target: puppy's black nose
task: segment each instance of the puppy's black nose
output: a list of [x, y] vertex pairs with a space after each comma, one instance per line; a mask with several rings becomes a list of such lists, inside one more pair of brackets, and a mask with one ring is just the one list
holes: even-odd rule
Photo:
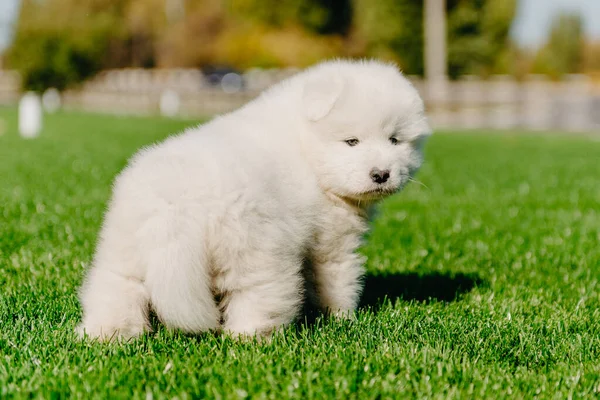
[[381, 170], [377, 168], [373, 168], [370, 173], [370, 176], [373, 181], [374, 182], [380, 184], [385, 183], [388, 179], [390, 175], [390, 171], [388, 170]]

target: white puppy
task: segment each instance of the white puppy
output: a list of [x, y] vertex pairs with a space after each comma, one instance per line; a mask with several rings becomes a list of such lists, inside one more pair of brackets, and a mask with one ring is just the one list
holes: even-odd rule
[[297, 318], [304, 299], [305, 279], [311, 282], [313, 297], [322, 308], [340, 316], [354, 311], [362, 289], [363, 259], [355, 252], [367, 227], [367, 208], [376, 201], [401, 189], [421, 164], [421, 146], [429, 132], [422, 101], [414, 88], [393, 66], [371, 61], [357, 62], [338, 61], [319, 64], [275, 86], [244, 107], [139, 152], [117, 178], [92, 265], [81, 291], [83, 320], [77, 332], [102, 339], [135, 337], [150, 329], [148, 317], [150, 307], [167, 327], [193, 333], [219, 329], [237, 335], [265, 335]]

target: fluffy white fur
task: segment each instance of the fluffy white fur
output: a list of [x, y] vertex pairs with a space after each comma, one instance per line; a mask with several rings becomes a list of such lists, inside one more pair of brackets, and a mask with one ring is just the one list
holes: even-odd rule
[[372, 61], [355, 62], [337, 61], [317, 65], [271, 88], [246, 106], [139, 152], [117, 178], [92, 265], [81, 291], [83, 320], [77, 331], [99, 339], [135, 337], [150, 329], [148, 317], [150, 307], [166, 326], [188, 332], [215, 330], [244, 335], [265, 335], [297, 318], [304, 299], [305, 279], [311, 283], [313, 299], [324, 309], [338, 315], [350, 314], [358, 304], [364, 260], [355, 252], [367, 227], [367, 209], [380, 199], [401, 189], [421, 164], [421, 145], [429, 132], [422, 101], [413, 86], [392, 66]]

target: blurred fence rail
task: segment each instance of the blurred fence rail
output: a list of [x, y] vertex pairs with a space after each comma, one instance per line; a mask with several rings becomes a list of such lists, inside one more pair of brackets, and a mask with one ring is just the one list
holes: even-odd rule
[[[429, 116], [434, 127], [448, 129], [473, 129], [482, 128], [539, 130], [600, 131], [600, 86], [585, 76], [575, 75], [565, 77], [562, 81], [554, 82], [543, 76], [530, 76], [518, 81], [508, 76], [495, 76], [485, 79], [468, 76], [448, 83], [443, 93], [436, 93], [436, 104], [430, 104], [428, 100], [426, 82], [417, 77], [408, 77], [422, 94], [427, 104]], [[179, 114], [190, 117], [205, 116], [228, 112], [251, 100], [267, 87], [297, 72], [297, 69], [273, 70], [250, 70], [242, 75], [243, 87], [229, 88], [212, 84], [201, 71], [184, 69], [161, 70], [125, 69], [105, 71], [85, 83], [79, 88], [66, 91], [62, 96], [63, 107], [70, 109], [126, 114], [158, 114], [161, 97], [166, 91], [177, 94]], [[18, 100], [20, 83], [18, 73], [0, 70], [0, 104], [14, 104]]]
[[[475, 128], [580, 131], [600, 131], [600, 87], [585, 75], [576, 75], [566, 76], [563, 80], [556, 82], [544, 76], [530, 75], [521, 81], [509, 76], [493, 76], [486, 80], [476, 77], [466, 76], [457, 81], [448, 83], [445, 93], [436, 95], [439, 101], [435, 104], [429, 104], [429, 115], [435, 127], [462, 129]], [[426, 83], [418, 78], [412, 80], [427, 102]]]

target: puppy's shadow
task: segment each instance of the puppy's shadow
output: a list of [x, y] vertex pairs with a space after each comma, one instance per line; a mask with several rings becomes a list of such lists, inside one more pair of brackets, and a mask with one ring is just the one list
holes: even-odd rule
[[[469, 292], [476, 287], [486, 286], [486, 282], [475, 274], [455, 273], [451, 274], [437, 273], [422, 274], [414, 273], [399, 273], [383, 275], [366, 275], [365, 280], [365, 286], [358, 309], [366, 309], [376, 313], [388, 301], [394, 304], [397, 300], [427, 302], [434, 301], [449, 302], [457, 300], [464, 294]], [[309, 328], [313, 326], [319, 317], [324, 315], [312, 305], [306, 304], [304, 310], [304, 317], [300, 325]]]
[[474, 274], [454, 273], [455, 274], [432, 273], [423, 275], [416, 273], [400, 273], [384, 275], [366, 275], [365, 286], [359, 308], [368, 308], [377, 312], [386, 299], [393, 303], [399, 299], [405, 301], [439, 301], [448, 302], [457, 300], [461, 296], [476, 287], [485, 285], [483, 279]]

